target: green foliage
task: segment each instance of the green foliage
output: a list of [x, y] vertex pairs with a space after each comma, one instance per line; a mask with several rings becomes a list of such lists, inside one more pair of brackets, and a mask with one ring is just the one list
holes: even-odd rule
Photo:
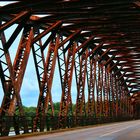
[[26, 107], [24, 106], [23, 108], [25, 113], [25, 117], [26, 116], [30, 117], [35, 116], [36, 112], [36, 107]]
[[60, 108], [60, 102], [57, 102], [53, 104], [54, 106], [54, 110], [57, 110], [57, 112]]
[[[25, 116], [30, 117], [34, 117], [36, 114], [36, 107], [28, 107], [24, 106], [23, 108], [25, 113]], [[57, 116], [59, 115], [60, 106], [60, 102], [57, 102], [53, 104], [54, 106], [54, 115]], [[75, 109], [76, 105], [74, 104], [72, 104], [72, 110], [75, 111]], [[51, 112], [49, 109], [48, 114], [48, 115], [52, 113]], [[16, 115], [20, 114], [18, 112], [17, 111]]]

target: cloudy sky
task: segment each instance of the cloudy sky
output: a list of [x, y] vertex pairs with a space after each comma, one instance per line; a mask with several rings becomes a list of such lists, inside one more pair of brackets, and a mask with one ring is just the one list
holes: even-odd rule
[[[33, 59], [32, 52], [31, 50], [28, 63], [24, 77], [22, 86], [20, 94], [21, 96], [23, 105], [28, 106], [36, 106], [37, 104], [39, 93], [39, 89], [37, 79], [34, 62]], [[59, 74], [58, 67], [58, 62], [56, 62], [56, 67], [54, 75], [53, 85], [52, 86], [52, 94], [53, 102], [59, 102], [61, 98], [61, 92], [62, 94], [61, 87]], [[16, 54], [17, 48], [19, 43], [20, 37], [22, 33], [20, 33], [18, 37], [14, 42], [10, 48], [9, 50], [10, 52], [12, 62], [13, 62]], [[76, 86], [75, 75], [73, 76], [72, 87], [72, 99], [75, 104], [76, 98]], [[16, 27], [18, 25], [13, 25], [13, 26], [9, 28], [5, 31], [6, 39], [7, 41], [8, 39]], [[3, 92], [1, 82], [0, 83], [0, 103], [1, 103], [3, 96]], [[1, 6], [7, 3], [4, 2], [0, 2], [0, 6]], [[87, 99], [87, 87], [86, 89], [86, 101]], [[1, 46], [1, 42], [0, 44]]]

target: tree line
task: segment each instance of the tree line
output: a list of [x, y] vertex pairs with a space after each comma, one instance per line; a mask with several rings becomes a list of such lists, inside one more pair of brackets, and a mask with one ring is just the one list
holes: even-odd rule
[[[36, 115], [36, 107], [29, 107], [23, 106], [24, 112], [25, 112], [25, 116], [31, 117]], [[57, 102], [53, 104], [54, 106], [54, 115], [57, 116], [58, 116], [60, 108], [60, 102]], [[75, 110], [76, 105], [74, 104], [72, 104], [72, 109]], [[49, 110], [48, 112], [48, 115], [51, 114]], [[17, 113], [17, 115], [18, 115], [18, 114]]]

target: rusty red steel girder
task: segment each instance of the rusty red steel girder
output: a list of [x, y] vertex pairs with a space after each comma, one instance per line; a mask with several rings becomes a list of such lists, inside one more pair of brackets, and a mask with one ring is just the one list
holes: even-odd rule
[[61, 41], [59, 45], [58, 56], [58, 64], [60, 76], [61, 82], [62, 91], [62, 95], [60, 103], [59, 121], [59, 127], [62, 128], [60, 127], [65, 127], [67, 119], [66, 117], [68, 116], [72, 116], [72, 106], [71, 91], [72, 77], [73, 71], [74, 61], [73, 61], [75, 53], [74, 48], [75, 50], [74, 46], [70, 46], [72, 47], [68, 49], [68, 51], [67, 55], [65, 54], [64, 49], [65, 49], [63, 45], [64, 42], [67, 42], [67, 38], [65, 39], [64, 40], [61, 36]]
[[77, 95], [76, 108], [75, 113], [76, 119], [78, 118], [76, 117], [85, 116], [86, 112], [85, 103], [85, 94], [84, 96], [85, 88], [86, 73], [87, 69], [86, 71], [87, 59], [87, 51], [80, 56], [82, 57], [77, 57], [77, 60], [75, 60], [75, 73], [76, 77], [77, 91]]
[[[58, 0], [51, 1], [37, 0], [33, 2], [31, 0], [19, 1], [0, 7], [0, 77], [4, 94], [4, 95], [0, 109], [0, 117], [13, 116], [13, 121], [18, 111], [24, 123], [22, 127], [14, 121], [14, 125], [10, 124], [5, 127], [2, 122], [0, 129], [1, 136], [8, 135], [11, 127], [14, 127], [16, 134], [19, 134], [22, 129], [26, 134], [28, 131], [28, 126], [24, 112], [20, 93], [26, 68], [30, 54], [31, 48], [39, 87], [39, 91], [38, 103], [36, 109], [36, 115], [33, 121], [33, 132], [40, 131], [44, 131], [45, 128], [46, 116], [50, 113], [53, 119], [54, 115], [52, 85], [56, 68], [56, 62], [58, 59], [58, 66], [62, 90], [61, 95], [59, 115], [59, 123], [57, 127], [62, 128], [68, 127], [68, 118], [74, 116], [73, 120], [76, 125], [80, 125], [81, 121], [81, 117], [90, 117], [89, 122], [95, 118], [101, 119], [118, 118], [122, 116], [132, 117], [134, 114], [134, 109], [130, 100], [132, 95], [135, 101], [139, 102], [139, 100], [132, 94], [139, 93], [140, 87], [140, 75], [139, 71], [140, 67], [139, 62], [140, 51], [139, 47], [140, 43], [140, 27], [140, 2], [136, 0], [126, 1], [128, 0], [113, 2], [111, 0], [91, 1], [90, 0], [84, 1], [74, 0], [64, 1]], [[12, 45], [17, 38], [20, 38], [15, 58], [13, 59], [10, 55], [9, 51]], [[72, 85], [73, 77], [76, 79], [76, 106], [75, 110], [72, 109], [73, 101]], [[9, 39], [6, 35], [6, 31], [14, 25], [18, 25], [9, 34]], [[84, 96], [86, 95], [86, 81], [87, 79], [88, 97]], [[44, 17], [37, 15], [39, 14], [44, 15]], [[44, 42], [44, 37], [46, 38]]]
[[[63, 52], [60, 52], [58, 55], [58, 60], [60, 75], [62, 87], [62, 96], [60, 104], [60, 111], [59, 116], [60, 118], [59, 117], [60, 126], [58, 127], [63, 127], [61, 126], [65, 125], [66, 120], [65, 120], [66, 118], [63, 119], [64, 116], [73, 116], [72, 107], [72, 103], [71, 90], [72, 78], [74, 66], [74, 59], [75, 55], [76, 43], [74, 43], [71, 48], [68, 49], [68, 53], [66, 58], [65, 55]], [[63, 45], [62, 48], [63, 49]], [[63, 51], [65, 50], [61, 50]]]
[[[39, 123], [41, 121], [40, 118], [44, 118], [48, 111], [49, 110], [51, 110], [51, 114], [53, 117], [54, 113], [54, 107], [53, 107], [51, 91], [53, 79], [55, 66], [56, 62], [57, 53], [59, 41], [59, 37], [57, 37], [55, 41], [52, 40], [49, 45], [48, 48], [48, 54], [46, 60], [46, 62], [44, 58], [44, 53], [41, 51], [42, 43], [40, 39], [39, 44], [38, 43], [36, 47], [34, 44], [33, 50], [33, 54], [36, 67], [36, 71], [38, 76], [38, 80], [40, 87], [40, 92], [39, 97], [38, 104], [36, 112], [36, 117], [34, 121], [34, 131], [37, 131], [37, 123]], [[42, 132], [44, 128], [43, 124], [41, 125], [43, 128], [41, 130]]]
[[97, 77], [97, 86], [96, 84], [97, 92], [97, 116], [99, 116], [99, 118], [102, 113], [103, 115], [103, 90], [102, 92], [103, 88], [103, 68], [102, 64], [98, 64], [100, 63], [96, 64], [97, 65], [96, 68], [98, 67], [97, 74], [96, 73]]
[[[4, 48], [2, 49], [4, 53], [0, 56], [3, 57], [5, 56], [6, 60], [6, 63], [3, 59], [3, 61], [1, 61], [1, 75], [3, 75], [2, 82], [3, 87], [5, 91], [5, 92], [1, 107], [1, 115], [6, 114], [4, 115], [13, 116], [16, 109], [16, 107], [17, 105], [21, 116], [23, 116], [24, 112], [22, 108], [22, 104], [21, 99], [19, 92], [20, 92], [21, 86], [23, 79], [26, 67], [30, 52], [31, 46], [31, 42], [33, 38], [33, 31], [31, 30], [26, 30], [26, 27], [21, 38], [20, 43], [18, 47], [18, 51], [17, 51], [14, 63], [12, 65], [10, 57], [9, 52], [4, 50]], [[1, 33], [3, 47], [5, 45], [6, 41], [4, 34], [5, 33]], [[27, 126], [26, 124], [24, 131], [27, 133]], [[16, 133], [19, 134], [18, 130]], [[9, 124], [9, 128], [10, 130], [10, 126]]]
[[104, 66], [103, 69], [103, 99], [104, 97], [103, 101], [104, 99], [103, 109], [103, 113], [105, 117], [108, 117], [109, 111], [109, 94], [110, 96], [108, 81], [109, 80], [108, 77], [108, 73], [106, 69], [105, 68]]
[[94, 116], [96, 111], [95, 108], [96, 110], [95, 99], [95, 93], [94, 95], [95, 91], [95, 87], [96, 73], [96, 64], [95, 60], [91, 58], [90, 60], [90, 57], [87, 61], [87, 76], [88, 90], [88, 103], [87, 110], [87, 114], [92, 117]]

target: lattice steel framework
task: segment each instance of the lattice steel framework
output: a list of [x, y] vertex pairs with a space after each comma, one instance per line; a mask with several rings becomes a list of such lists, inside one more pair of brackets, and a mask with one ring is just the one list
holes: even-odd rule
[[[36, 115], [33, 121], [33, 131], [44, 131], [45, 116], [50, 112], [53, 119], [54, 114], [52, 86], [57, 61], [58, 65], [62, 91], [61, 96], [59, 117], [59, 123], [57, 127], [62, 128], [68, 127], [67, 121], [69, 116], [73, 117], [73, 123], [77, 125], [81, 123], [80, 121], [81, 117], [88, 116], [89, 122], [95, 118], [101, 118], [106, 119], [113, 118], [117, 118], [121, 116], [125, 116], [129, 117], [133, 116], [133, 109], [130, 98], [133, 93], [139, 93], [140, 87], [140, 58], [140, 51], [139, 47], [140, 43], [140, 1], [136, 0], [119, 0], [115, 2], [108, 0], [91, 1], [89, 0], [38, 0], [34, 1], [28, 0], [20, 0], [0, 7], [0, 77], [4, 94], [4, 95], [0, 109], [0, 114], [1, 118], [8, 116], [12, 116], [11, 120], [15, 120], [13, 124], [16, 134], [19, 134], [22, 129], [26, 134], [28, 131], [28, 126], [24, 113], [20, 92], [31, 49], [33, 57], [39, 88], [39, 97], [36, 111]], [[14, 61], [12, 63], [9, 51], [11, 46], [21, 33], [22, 33]], [[76, 109], [72, 111], [72, 85], [74, 74], [75, 76], [77, 90]], [[8, 135], [12, 124], [7, 124], [4, 120], [0, 124], [0, 130], [1, 136]], [[17, 25], [9, 38], [5, 36], [5, 31], [14, 25]], [[16, 122], [15, 114], [19, 112], [21, 119], [24, 123], [20, 127]], [[87, 82], [88, 94], [88, 102], [85, 101], [85, 88]], [[134, 98], [139, 96], [132, 96], [132, 103], [140, 100]], [[47, 39], [44, 41], [44, 36]]]

